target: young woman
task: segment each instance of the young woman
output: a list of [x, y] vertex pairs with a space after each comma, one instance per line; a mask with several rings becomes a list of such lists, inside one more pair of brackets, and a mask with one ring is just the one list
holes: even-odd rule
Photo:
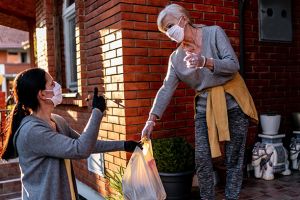
[[13, 88], [16, 105], [12, 111], [8, 121], [4, 147], [0, 155], [1, 158], [7, 159], [19, 156], [19, 162], [21, 171], [22, 189], [22, 199], [27, 200], [54, 200], [70, 200], [78, 199], [75, 180], [70, 159], [80, 159], [87, 158], [91, 153], [95, 153], [124, 150], [132, 152], [138, 144], [136, 141], [102, 141], [97, 139], [100, 124], [106, 105], [104, 98], [98, 95], [98, 90], [95, 88], [92, 106], [93, 107], [91, 116], [83, 132], [79, 134], [69, 126], [65, 120], [60, 116], [52, 113], [55, 107], [62, 102], [61, 86], [53, 80], [50, 74], [39, 68], [22, 71], [15, 79]]

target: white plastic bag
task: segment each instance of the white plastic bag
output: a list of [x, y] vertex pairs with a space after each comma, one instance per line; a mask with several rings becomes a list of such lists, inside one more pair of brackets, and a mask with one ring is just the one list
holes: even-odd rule
[[143, 145], [143, 152], [138, 146], [134, 151], [125, 170], [122, 181], [123, 192], [125, 200], [163, 200], [167, 197], [159, 175], [157, 170], [155, 161], [153, 157], [153, 154], [151, 140], [146, 140]]

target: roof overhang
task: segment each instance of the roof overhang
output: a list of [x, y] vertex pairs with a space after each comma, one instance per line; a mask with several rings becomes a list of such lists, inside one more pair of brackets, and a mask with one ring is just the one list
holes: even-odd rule
[[19, 1], [13, 0], [15, 1], [9, 0], [1, 0], [0, 3], [0, 12], [9, 15], [14, 16], [20, 18], [24, 20], [35, 20], [36, 16], [35, 8], [36, 4], [36, 0], [25, 0]]

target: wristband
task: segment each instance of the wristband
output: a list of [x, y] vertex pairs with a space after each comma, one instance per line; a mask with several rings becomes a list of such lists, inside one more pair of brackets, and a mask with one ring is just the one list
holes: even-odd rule
[[150, 120], [149, 120], [145, 123], [148, 124], [153, 124], [153, 126], [155, 126], [155, 122]]
[[201, 68], [205, 67], [206, 63], [207, 60], [205, 56], [201, 55], [202, 59], [203, 57], [203, 62], [202, 66], [199, 67]]

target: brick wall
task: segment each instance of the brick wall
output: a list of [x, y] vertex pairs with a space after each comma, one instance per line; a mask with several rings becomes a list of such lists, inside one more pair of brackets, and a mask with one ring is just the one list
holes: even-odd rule
[[299, 35], [300, 29], [300, 3], [297, 1], [292, 1], [293, 43], [265, 42], [258, 42], [258, 8], [257, 1], [249, 1], [246, 7], [245, 19], [246, 45], [246, 82], [253, 95], [259, 113], [270, 111], [275, 111], [283, 116], [281, 130], [282, 133], [291, 134], [291, 113], [300, 110], [300, 83], [300, 62], [299, 57], [300, 51], [300, 39]]
[[[123, 79], [121, 29], [121, 11], [122, 7], [119, 3], [119, 1], [93, 1], [89, 0], [84, 2], [83, 8], [85, 13], [84, 30], [81, 32], [85, 37], [79, 41], [82, 42], [82, 46], [85, 50], [85, 55], [81, 54], [80, 56], [85, 56], [82, 64], [86, 66], [86, 70], [84, 74], [85, 80], [82, 81], [82, 90], [91, 93], [96, 85], [101, 93], [105, 93], [105, 96], [109, 99], [121, 99], [124, 105], [124, 88]], [[107, 100], [108, 109], [101, 123], [99, 138], [113, 140], [125, 139], [125, 112], [123, 107], [116, 104], [113, 101]], [[86, 172], [86, 163], [84, 162], [77, 166], [83, 173], [79, 179], [91, 186], [91, 187], [105, 195], [108, 193], [108, 187], [103, 177], [97, 176], [95, 174]], [[106, 170], [118, 171], [119, 165], [126, 166], [126, 154], [123, 152], [113, 152], [111, 153], [105, 153], [104, 157]]]

